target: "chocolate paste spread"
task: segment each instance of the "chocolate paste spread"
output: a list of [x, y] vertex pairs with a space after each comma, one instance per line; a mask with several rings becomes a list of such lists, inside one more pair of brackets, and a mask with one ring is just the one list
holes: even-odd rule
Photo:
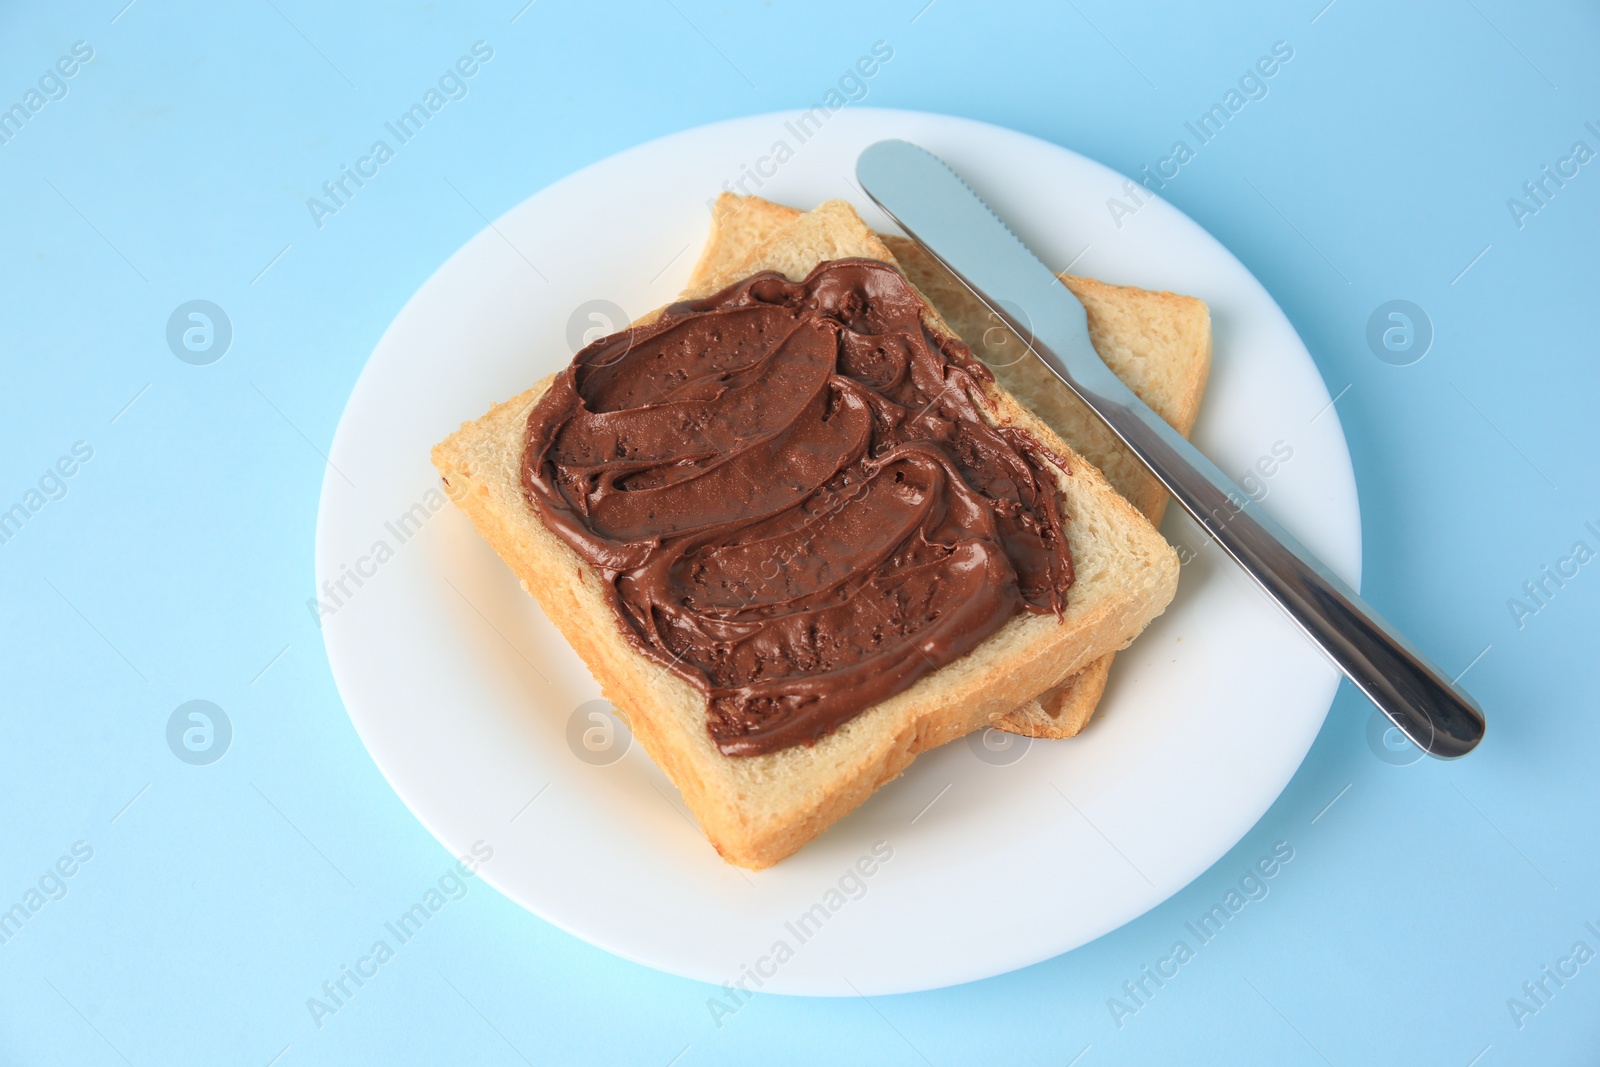
[[600, 339], [581, 351], [530, 412], [521, 479], [530, 502], [551, 529], [601, 572], [625, 633], [643, 653], [707, 693], [709, 731], [722, 753], [733, 756], [767, 753], [815, 739], [973, 649], [1018, 612], [1059, 613], [1073, 576], [1056, 490], [1041, 444], [1019, 429], [990, 427], [980, 415], [988, 371], [961, 342], [939, 338], [924, 325], [922, 303], [901, 274], [883, 262], [848, 259], [822, 263], [800, 284], [771, 272], [752, 276], [710, 297], [672, 305], [657, 322]]

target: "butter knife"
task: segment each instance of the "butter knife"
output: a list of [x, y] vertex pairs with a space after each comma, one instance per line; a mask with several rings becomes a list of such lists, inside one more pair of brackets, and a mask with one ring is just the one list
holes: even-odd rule
[[1147, 406], [1102, 361], [1090, 341], [1084, 307], [943, 160], [910, 142], [889, 139], [868, 147], [857, 160], [857, 176], [864, 190], [911, 238], [966, 285], [1070, 389], [1088, 405], [1212, 538], [1249, 574], [1353, 683], [1419, 748], [1437, 758], [1456, 758], [1472, 750], [1484, 735], [1485, 719], [1474, 701], [1281, 526], [1255, 500]]

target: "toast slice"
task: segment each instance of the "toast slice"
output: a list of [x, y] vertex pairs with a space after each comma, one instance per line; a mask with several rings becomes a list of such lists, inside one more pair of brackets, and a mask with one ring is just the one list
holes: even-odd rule
[[[946, 323], [991, 367], [1008, 390], [1053, 428], [1073, 449], [1100, 469], [1112, 486], [1158, 526], [1169, 498], [1157, 479], [1121, 445], [1095, 415], [1030, 354], [958, 280], [907, 238], [880, 235], [910, 280], [936, 308]], [[1211, 355], [1210, 318], [1205, 303], [1195, 298], [1110, 284], [1062, 273], [1061, 279], [1086, 306], [1092, 343], [1111, 369], [1146, 403], [1185, 437], [1192, 431], [1208, 375]], [[686, 297], [714, 292], [741, 276], [738, 271], [757, 246], [802, 215], [798, 210], [757, 198], [725, 193], [714, 203], [710, 236], [685, 290]], [[1073, 737], [1087, 724], [1104, 691], [1113, 658], [1110, 654], [1024, 704], [994, 725], [1001, 730], [1042, 738]]]
[[[730, 757], [721, 753], [707, 730], [707, 697], [685, 678], [645, 657], [628, 642], [602, 588], [603, 578], [547, 527], [525, 498], [520, 477], [527, 416], [552, 379], [548, 378], [461, 428], [433, 450], [433, 459], [454, 499], [579, 653], [644, 748], [677, 786], [708, 839], [728, 862], [758, 870], [791, 854], [904, 770], [918, 753], [991, 723], [1070, 673], [1129, 643], [1171, 600], [1179, 574], [1176, 555], [1150, 523], [1048, 428], [997, 384], [982, 387], [994, 422], [1024, 430], [1062, 462], [1054, 474], [1076, 577], [1060, 616], [1020, 613], [968, 653], [857, 715], [817, 741], [762, 755]], [[856, 256], [895, 264], [893, 255], [847, 204], [835, 200], [797, 217], [780, 232], [752, 245], [741, 268], [748, 274], [771, 269], [800, 280], [821, 261]], [[953, 336], [930, 306], [925, 321], [937, 334]]]

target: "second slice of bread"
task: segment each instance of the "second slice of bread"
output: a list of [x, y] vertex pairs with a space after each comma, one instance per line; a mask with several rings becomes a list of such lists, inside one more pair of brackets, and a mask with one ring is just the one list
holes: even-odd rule
[[[1040, 363], [958, 279], [905, 237], [880, 235], [910, 280], [936, 308], [944, 321], [992, 368], [1003, 385], [1105, 475], [1109, 483], [1155, 524], [1159, 524], [1169, 498], [1159, 481], [1121, 445], [1093, 413]], [[1147, 404], [1186, 437], [1194, 426], [1209, 370], [1211, 353], [1210, 315], [1206, 304], [1197, 298], [1106, 283], [1063, 273], [1060, 279], [1085, 306], [1092, 343], [1111, 369]], [[802, 216], [799, 210], [759, 198], [723, 193], [713, 205], [709, 238], [685, 288], [685, 297], [707, 294], [734, 280], [756, 248]], [[1106, 656], [1023, 704], [994, 725], [1001, 730], [1040, 738], [1065, 738], [1079, 734], [1095, 711], [1106, 685], [1114, 655]]]
[[[797, 746], [762, 756], [723, 756], [708, 733], [706, 697], [686, 679], [643, 656], [628, 642], [602, 588], [603, 578], [545, 526], [524, 497], [520, 472], [528, 413], [550, 383], [548, 379], [463, 427], [434, 449], [434, 462], [460, 506], [578, 652], [645, 749], [678, 787], [709, 841], [731, 863], [752, 868], [766, 867], [795, 851], [904, 770], [918, 753], [988, 724], [1072, 672], [1129, 643], [1171, 601], [1178, 575], [1177, 556], [1148, 522], [1046, 426], [999, 386], [985, 386], [995, 423], [1023, 428], [1065, 463], [1056, 475], [1076, 577], [1061, 616], [1019, 613], [970, 653], [922, 678], [910, 688], [865, 710], [810, 746]], [[821, 261], [860, 256], [895, 263], [892, 253], [844, 202], [829, 202], [754, 247], [742, 268], [746, 274], [773, 269], [799, 280]], [[926, 320], [938, 333], [953, 336], [930, 306]]]

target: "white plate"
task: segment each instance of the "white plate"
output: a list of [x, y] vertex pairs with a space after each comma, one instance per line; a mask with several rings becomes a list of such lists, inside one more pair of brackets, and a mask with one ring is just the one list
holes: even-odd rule
[[[734, 120], [666, 137], [595, 164], [534, 195], [468, 242], [409, 301], [371, 355], [340, 422], [321, 496], [316, 552], [318, 587], [355, 569], [323, 624], [332, 671], [358, 733], [396, 792], [451, 853], [468, 855], [477, 841], [494, 851], [481, 875], [513, 900], [582, 939], [652, 967], [720, 985], [755, 968], [766, 991], [817, 995], [914, 991], [991, 976], [1063, 953], [1145, 913], [1208, 868], [1248, 831], [1289, 781], [1323, 722], [1338, 680], [1332, 668], [1185, 517], [1168, 518], [1166, 536], [1194, 550], [1173, 605], [1117, 663], [1102, 708], [1080, 738], [1056, 743], [980, 735], [931, 752], [847, 819], [773, 870], [750, 874], [725, 865], [703, 839], [668, 780], [622, 732], [600, 766], [577, 758], [598, 688], [578, 658], [466, 520], [440, 496], [428, 450], [460, 424], [570, 361], [569, 324], [621, 327], [589, 301], [608, 301], [634, 316], [673, 299], [705, 238], [708, 198], [747, 173], [746, 190], [801, 207], [843, 196], [879, 228], [889, 225], [852, 183], [856, 154], [878, 138], [907, 138], [946, 158], [1049, 264], [1115, 282], [1196, 294], [1212, 307], [1216, 356], [1196, 442], [1235, 478], [1278, 449], [1293, 456], [1259, 479], [1269, 510], [1349, 581], [1359, 578], [1359, 518], [1350, 460], [1330, 397], [1301, 341], [1266, 291], [1224, 247], [1170, 205], [1148, 201], [1117, 228], [1106, 201], [1121, 194], [1122, 176], [1056, 145], [978, 122], [919, 113], [846, 107], [802, 144], [784, 114]], [[849, 872], [876, 844], [893, 855], [866, 879]], [[820, 903], [822, 910], [803, 940], [788, 925]], [[780, 166], [772, 156], [779, 140], [794, 151]]]

